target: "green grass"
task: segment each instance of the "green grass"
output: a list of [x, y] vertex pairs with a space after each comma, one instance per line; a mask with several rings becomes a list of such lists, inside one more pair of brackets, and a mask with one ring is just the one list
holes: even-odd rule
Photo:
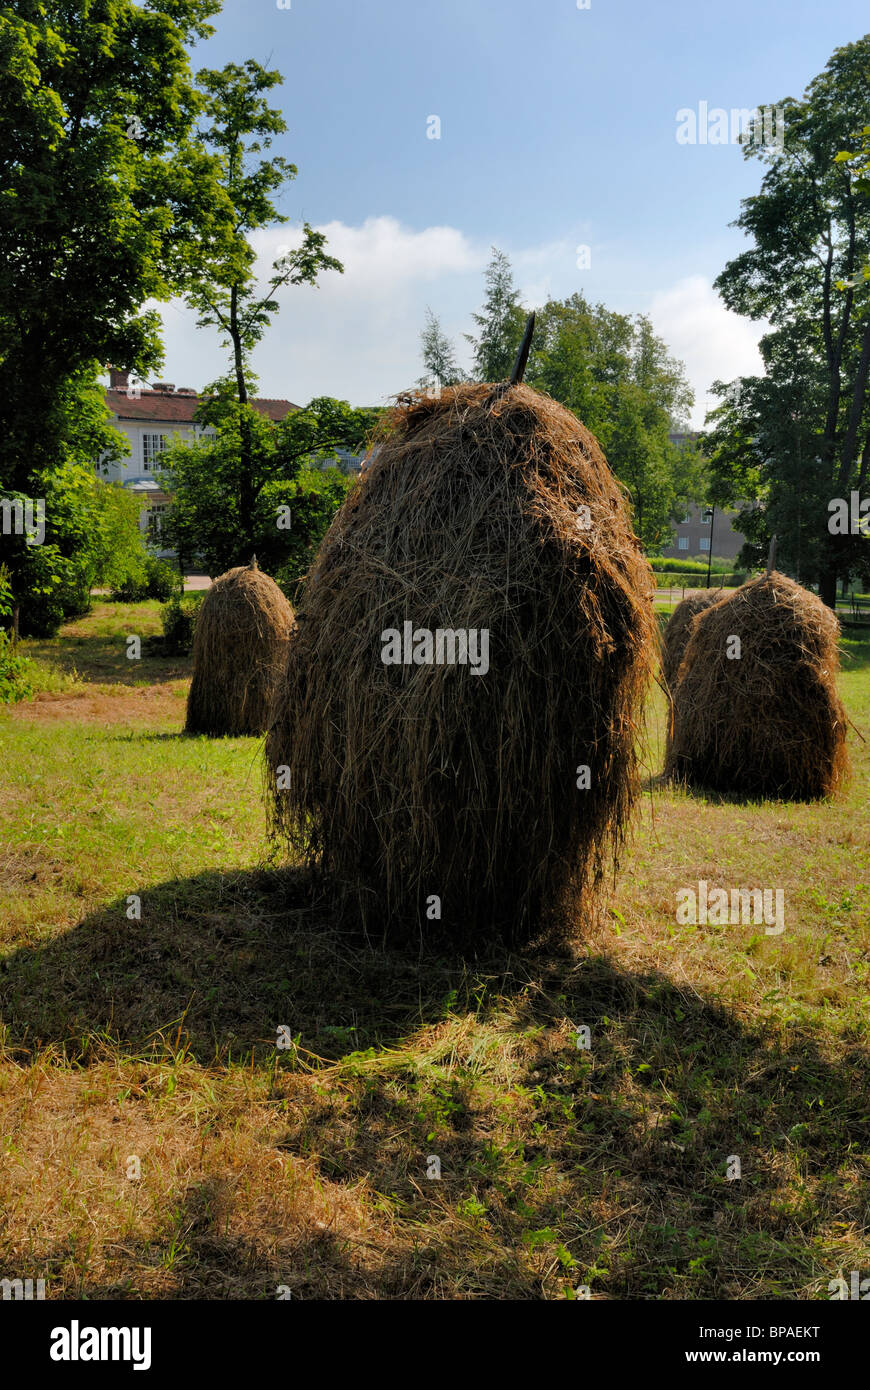
[[[868, 1272], [870, 864], [867, 806], [870, 746], [851, 736], [854, 776], [846, 797], [832, 804], [743, 803], [682, 793], [657, 784], [665, 711], [660, 691], [651, 696], [649, 774], [636, 834], [602, 922], [585, 924], [573, 950], [450, 960], [375, 950], [335, 929], [298, 873], [288, 879], [269, 861], [260, 791], [258, 740], [181, 737], [185, 681], [171, 664], [148, 658], [128, 681], [123, 637], [156, 630], [156, 605], [103, 606], [35, 655], [81, 677], [74, 691], [1, 713], [0, 871], [7, 889], [0, 907], [0, 1187], [2, 1271], [48, 1278], [48, 1297], [271, 1298], [282, 1283], [297, 1297], [570, 1298], [581, 1283], [603, 1298], [827, 1298], [827, 1283], [842, 1270]], [[675, 889], [699, 881], [784, 888], [787, 931], [772, 938], [752, 928], [677, 926]], [[870, 640], [844, 640], [843, 696], [852, 721], [870, 738]], [[742, 1162], [740, 1181], [726, 1179], [729, 1155]], [[591, 1028], [591, 1050], [576, 1047], [579, 1026]], [[141, 918], [127, 916], [130, 894], [141, 899]], [[431, 1155], [440, 1159], [441, 1179], [426, 1177]], [[140, 1179], [126, 1177], [131, 1155], [141, 1162]]]
[[[66, 625], [61, 639], [24, 639], [21, 644], [24, 653], [35, 660], [38, 669], [37, 688], [44, 692], [63, 693], [78, 689], [84, 684], [110, 690], [116, 686], [143, 687], [190, 676], [190, 658], [166, 657], [150, 654], [145, 639], [161, 634], [160, 603], [154, 599], [133, 603], [96, 602], [91, 613], [82, 619]], [[141, 659], [129, 659], [126, 639], [136, 635], [143, 641]]]

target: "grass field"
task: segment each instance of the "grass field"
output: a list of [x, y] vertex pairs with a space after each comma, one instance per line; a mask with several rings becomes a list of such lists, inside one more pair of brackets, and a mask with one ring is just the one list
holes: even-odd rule
[[[603, 920], [583, 925], [573, 950], [459, 961], [380, 952], [334, 930], [302, 879], [270, 861], [262, 806], [259, 740], [182, 737], [188, 661], [126, 660], [124, 636], [158, 632], [157, 605], [101, 605], [53, 642], [25, 644], [41, 664], [39, 698], [0, 711], [0, 1021], [0, 1276], [46, 1278], [48, 1297], [274, 1298], [281, 1284], [299, 1298], [573, 1298], [580, 1284], [604, 1299], [824, 1298], [839, 1272], [870, 1271], [870, 743], [849, 732], [854, 774], [847, 794], [834, 804], [742, 803], [687, 794], [657, 784], [666, 703], [658, 690], [650, 699], [649, 780], [634, 837]], [[787, 929], [676, 925], [675, 891], [704, 879], [712, 885], [783, 888]], [[870, 638], [844, 640], [843, 697], [856, 728], [870, 741]], [[575, 1045], [579, 1026], [591, 1028], [591, 1050]], [[735, 1154], [743, 1176], [725, 1176]]]

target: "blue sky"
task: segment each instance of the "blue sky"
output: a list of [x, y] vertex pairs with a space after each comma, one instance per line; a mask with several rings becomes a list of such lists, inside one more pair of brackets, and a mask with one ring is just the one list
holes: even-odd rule
[[[316, 394], [339, 395], [357, 404], [382, 402], [420, 376], [419, 333], [427, 303], [457, 341], [463, 366], [471, 361], [462, 337], [482, 296], [482, 271], [493, 243], [508, 251], [526, 304], [578, 290], [622, 312], [649, 312], [659, 333], [685, 362], [698, 397], [693, 421], [700, 422], [710, 380], [759, 369], [756, 343], [762, 329], [725, 312], [711, 283], [744, 238], [728, 224], [738, 215], [740, 199], [757, 189], [762, 167], [733, 144], [680, 145], [675, 138], [679, 108], [751, 108], [799, 95], [837, 47], [857, 39], [869, 28], [866, 1], [749, 0], [709, 3], [591, 0], [587, 10], [568, 0], [328, 0], [226, 0], [214, 37], [193, 52], [196, 68], [253, 58], [284, 73], [284, 85], [272, 94], [290, 129], [273, 147], [300, 168], [280, 202], [292, 224], [258, 235], [264, 270], [302, 218], [325, 229], [347, 272], [325, 277], [320, 290], [290, 290], [255, 360], [262, 394], [303, 402]], [[188, 309], [164, 305], [167, 379], [197, 388], [223, 368], [214, 331], [197, 329]], [[440, 119], [440, 139], [426, 138], [432, 115]], [[589, 246], [589, 267], [577, 266], [579, 246]]]

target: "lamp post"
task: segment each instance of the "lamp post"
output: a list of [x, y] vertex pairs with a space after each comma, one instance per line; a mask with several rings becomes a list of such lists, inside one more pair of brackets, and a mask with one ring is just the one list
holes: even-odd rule
[[709, 547], [706, 586], [709, 590], [710, 585], [712, 558], [713, 551], [712, 546], [714, 524], [715, 512], [715, 505], [711, 509]]

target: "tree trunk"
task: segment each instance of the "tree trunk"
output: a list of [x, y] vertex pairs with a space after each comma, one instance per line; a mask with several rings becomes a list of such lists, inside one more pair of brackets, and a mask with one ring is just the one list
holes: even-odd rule
[[856, 453], [859, 425], [863, 413], [870, 367], [870, 320], [868, 320], [863, 337], [862, 350], [854, 385], [847, 428], [842, 447], [839, 477], [840, 491], [844, 492], [848, 489], [850, 476]]
[[835, 610], [836, 608], [838, 571], [835, 562], [831, 562], [820, 574], [819, 587], [819, 596], [826, 605]]
[[253, 448], [248, 410], [248, 396], [245, 375], [243, 350], [238, 321], [238, 299], [237, 286], [232, 287], [230, 299], [230, 334], [233, 347], [234, 365], [239, 403], [240, 449], [239, 514], [242, 545], [238, 558], [239, 564], [249, 562], [255, 546], [254, 525], [253, 515], [255, 502], [255, 494], [253, 474]]

